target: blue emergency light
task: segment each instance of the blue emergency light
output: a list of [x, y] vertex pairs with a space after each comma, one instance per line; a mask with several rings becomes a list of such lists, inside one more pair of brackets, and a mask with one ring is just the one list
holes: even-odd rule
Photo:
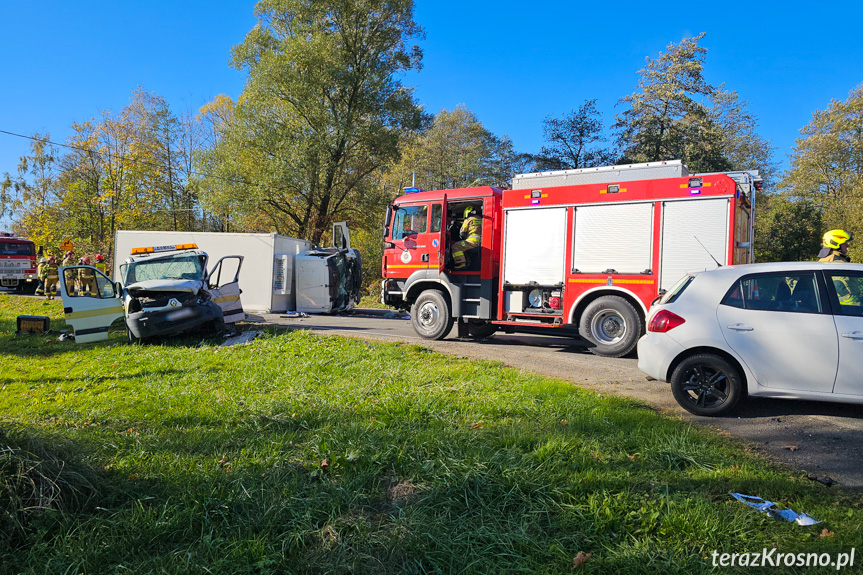
[[409, 194], [418, 193], [424, 191], [420, 189], [415, 187], [405, 187], [404, 190], [405, 194]]

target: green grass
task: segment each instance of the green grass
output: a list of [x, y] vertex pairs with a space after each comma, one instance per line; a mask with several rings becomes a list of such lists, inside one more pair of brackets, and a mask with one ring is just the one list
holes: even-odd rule
[[356, 307], [363, 309], [390, 309], [389, 306], [385, 306], [381, 301], [380, 293], [375, 295], [367, 295], [362, 297], [359, 303]]
[[[733, 441], [660, 415], [638, 402], [596, 394], [497, 364], [444, 357], [417, 346], [369, 343], [303, 332], [269, 333], [248, 345], [221, 348], [193, 337], [137, 347], [116, 342], [80, 345], [48, 336], [13, 336], [16, 313], [52, 316], [52, 327], [61, 328], [60, 304], [0, 295], [0, 411], [2, 422], [0, 469], [0, 527], [13, 534], [0, 542], [0, 573], [572, 573], [572, 560], [580, 551], [593, 554], [579, 573], [714, 573], [708, 557], [713, 550], [733, 552], [778, 547], [782, 552], [849, 551], [863, 540], [863, 506], [859, 499], [775, 468]], [[729, 490], [760, 495], [827, 522], [812, 528], [775, 522], [730, 498]], [[37, 500], [39, 481], [51, 488], [55, 498]], [[834, 535], [818, 537], [826, 526]]]

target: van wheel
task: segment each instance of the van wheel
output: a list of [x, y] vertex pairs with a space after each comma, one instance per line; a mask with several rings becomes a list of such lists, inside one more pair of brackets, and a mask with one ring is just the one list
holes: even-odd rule
[[579, 335], [591, 344], [590, 351], [596, 355], [607, 357], [621, 357], [630, 353], [635, 349], [638, 340], [643, 330], [643, 322], [640, 315], [626, 299], [615, 296], [603, 296], [590, 303], [582, 314], [579, 323]]
[[437, 290], [426, 290], [416, 299], [411, 308], [411, 322], [417, 334], [426, 339], [437, 340], [443, 339], [449, 333], [455, 321], [451, 315], [449, 305], [443, 293]]
[[704, 416], [715, 416], [724, 414], [734, 408], [744, 395], [743, 381], [738, 369], [724, 358], [713, 354], [699, 354], [683, 360], [674, 370], [670, 379], [672, 392], [679, 405], [691, 413]]
[[140, 338], [136, 337], [129, 327], [130, 326], [126, 325], [126, 332], [127, 344], [132, 345], [139, 344], [141, 340]]

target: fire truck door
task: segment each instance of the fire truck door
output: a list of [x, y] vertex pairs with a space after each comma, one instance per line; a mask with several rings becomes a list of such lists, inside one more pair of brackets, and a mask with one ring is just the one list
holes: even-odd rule
[[217, 262], [208, 276], [207, 280], [209, 289], [214, 302], [222, 309], [225, 323], [230, 324], [245, 319], [245, 315], [240, 298], [241, 291], [239, 287], [239, 275], [243, 260], [243, 256], [225, 256]]
[[108, 339], [109, 328], [113, 321], [124, 316], [124, 309], [120, 292], [116, 284], [101, 272], [90, 266], [60, 267], [58, 289], [62, 299], [66, 323], [73, 327], [76, 343], [87, 343]]
[[438, 266], [439, 272], [443, 273], [445, 268], [446, 260], [446, 252], [448, 231], [447, 210], [447, 196], [444, 194], [441, 206], [441, 219], [440, 223], [439, 236], [433, 240], [433, 244], [437, 242], [438, 252]]
[[399, 206], [394, 213], [391, 231], [392, 243], [395, 249], [391, 252], [392, 262], [387, 264], [389, 268], [399, 269], [409, 274], [418, 269], [427, 269], [432, 267], [430, 252], [437, 251], [436, 235], [429, 232], [429, 204], [415, 204]]

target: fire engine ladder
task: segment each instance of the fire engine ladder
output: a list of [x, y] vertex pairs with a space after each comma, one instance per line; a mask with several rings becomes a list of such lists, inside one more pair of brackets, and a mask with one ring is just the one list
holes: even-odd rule
[[488, 295], [483, 298], [482, 285], [477, 277], [467, 276], [463, 282], [458, 282], [459, 292], [460, 311], [459, 316], [463, 318], [488, 318], [491, 314], [491, 303]]

